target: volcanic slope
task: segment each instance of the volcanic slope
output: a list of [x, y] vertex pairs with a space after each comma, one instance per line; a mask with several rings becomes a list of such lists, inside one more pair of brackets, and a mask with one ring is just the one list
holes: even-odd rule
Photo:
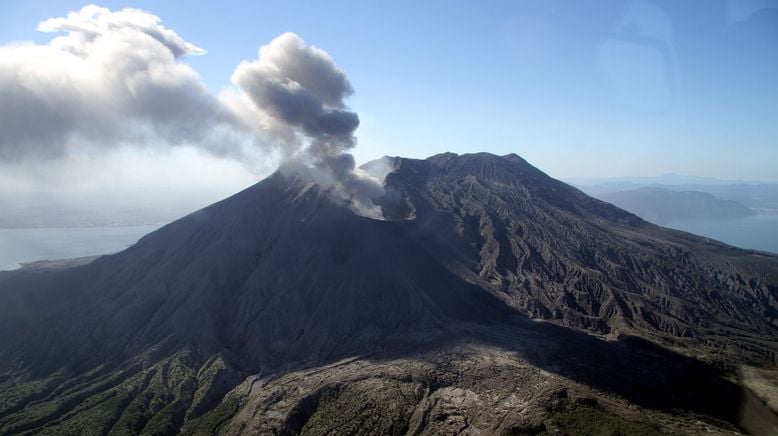
[[[492, 433], [566, 431], [580, 421], [604, 422], [624, 433], [722, 431], [772, 431], [776, 416], [726, 371], [740, 364], [774, 365], [778, 334], [778, 256], [735, 248], [697, 236], [658, 227], [551, 178], [517, 156], [446, 154], [424, 160], [386, 158], [365, 168], [390, 166], [383, 197], [377, 199], [387, 220], [360, 217], [300, 168], [285, 167], [251, 188], [157, 230], [125, 251], [73, 268], [29, 268], [0, 275], [0, 433], [105, 434], [151, 434], [232, 432], [325, 433], [337, 428], [380, 433], [464, 431]], [[296, 388], [300, 377], [313, 380]]]

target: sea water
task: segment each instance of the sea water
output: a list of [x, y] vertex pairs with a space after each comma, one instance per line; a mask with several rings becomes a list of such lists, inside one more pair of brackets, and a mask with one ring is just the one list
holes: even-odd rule
[[159, 228], [163, 224], [147, 224], [145, 225], [92, 227], [46, 228], [18, 228], [0, 229], [0, 270], [10, 270], [18, 268], [20, 263], [42, 260], [55, 260], [114, 253], [122, 250], [130, 246], [143, 236]]
[[768, 214], [760, 214], [739, 218], [717, 219], [686, 219], [672, 221], [664, 226], [708, 237], [738, 247], [778, 253], [778, 213], [770, 213]]

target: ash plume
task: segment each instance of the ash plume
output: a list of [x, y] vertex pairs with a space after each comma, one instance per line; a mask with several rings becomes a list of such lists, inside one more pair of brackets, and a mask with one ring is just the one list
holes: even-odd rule
[[0, 121], [0, 163], [33, 166], [43, 162], [65, 162], [70, 155], [99, 155], [128, 147], [163, 149], [181, 146], [196, 148], [214, 156], [232, 158], [256, 168], [259, 161], [296, 159], [314, 167], [337, 195], [364, 216], [380, 217], [368, 196], [381, 193], [381, 184], [356, 172], [351, 155], [343, 154], [356, 145], [355, 132], [359, 125], [359, 116], [345, 105], [345, 99], [354, 92], [347, 78], [328, 53], [317, 47], [308, 45], [295, 33], [284, 33], [260, 48], [257, 59], [241, 62], [232, 73], [233, 88], [217, 93], [208, 90], [192, 67], [181, 61], [184, 56], [201, 55], [206, 52], [164, 26], [156, 15], [137, 9], [110, 10], [92, 4], [65, 16], [40, 22], [38, 31], [63, 33], [42, 44], [12, 43], [0, 47]]
[[101, 153], [127, 145], [148, 147], [195, 146], [214, 155], [240, 158], [251, 149], [262, 149], [266, 142], [235, 115], [220, 97], [207, 90], [193, 69], [181, 61], [182, 56], [203, 54], [204, 50], [184, 40], [173, 31], [162, 26], [159, 18], [143, 11], [128, 8], [114, 12], [91, 4], [66, 16], [43, 21], [37, 28], [43, 32], [65, 32], [45, 44], [13, 43], [0, 47], [0, 112], [0, 161], [57, 159], [71, 153]]
[[372, 203], [371, 199], [381, 195], [383, 191], [380, 182], [355, 171], [354, 158], [345, 152], [356, 145], [355, 132], [359, 125], [358, 115], [348, 109], [343, 100], [354, 92], [345, 73], [337, 67], [333, 59], [323, 50], [314, 46], [309, 46], [296, 34], [284, 33], [260, 49], [258, 59], [251, 62], [242, 62], [236, 69], [232, 77], [233, 83], [245, 92], [253, 103], [269, 115], [267, 123], [271, 130], [291, 132], [286, 146], [293, 148], [301, 142], [307, 142], [305, 155], [317, 168], [321, 180], [331, 180], [335, 192], [344, 199], [360, 214], [375, 218], [381, 217], [380, 208]]

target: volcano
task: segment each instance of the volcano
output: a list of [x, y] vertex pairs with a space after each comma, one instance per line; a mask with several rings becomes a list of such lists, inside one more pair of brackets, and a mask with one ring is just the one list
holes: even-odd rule
[[0, 434], [459, 434], [679, 434], [748, 432], [769, 435], [778, 429], [775, 401], [764, 385], [774, 383], [778, 344], [778, 255], [739, 249], [695, 235], [659, 227], [550, 177], [516, 155], [444, 153], [424, 160], [385, 157], [363, 169], [387, 168], [383, 195], [373, 201], [383, 210], [384, 220], [360, 216], [340, 197], [298, 168], [284, 167], [252, 187], [165, 226], [123, 251], [79, 266], [35, 266], [0, 274]]

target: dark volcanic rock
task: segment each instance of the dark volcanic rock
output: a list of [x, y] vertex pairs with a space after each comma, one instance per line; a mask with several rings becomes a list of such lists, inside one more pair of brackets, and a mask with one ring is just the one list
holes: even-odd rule
[[502, 158], [486, 154], [464, 155], [442, 154], [424, 161], [402, 160], [398, 169], [387, 177], [387, 186], [404, 194], [415, 212], [415, 229], [426, 233], [419, 243], [436, 254], [445, 267], [530, 316], [557, 321], [561, 324], [603, 332], [638, 330], [644, 334], [680, 338], [708, 338], [712, 335], [737, 335], [738, 340], [723, 340], [718, 344], [734, 354], [753, 353], [756, 359], [775, 359], [774, 346], [769, 339], [777, 333], [778, 256], [736, 249], [704, 238], [655, 226], [629, 213], [588, 196], [570, 186], [550, 178], [514, 154]]
[[[75, 268], [39, 268], [0, 273], [0, 431], [39, 431], [46, 426], [65, 433], [98, 424], [131, 433], [153, 429], [213, 429], [234, 418], [228, 429], [247, 419], [241, 406], [255, 388], [244, 383], [242, 394], [224, 395], [249, 374], [264, 373], [275, 377], [320, 367], [340, 383], [315, 385], [296, 409], [282, 380], [275, 384], [280, 396], [262, 397], [265, 412], [278, 409], [276, 431], [331, 431], [334, 411], [370, 402], [377, 414], [395, 417], [370, 428], [394, 432], [413, 427], [428, 433], [470, 424], [463, 410], [486, 410], [471, 393], [490, 390], [467, 377], [468, 389], [443, 381], [445, 370], [425, 379], [422, 363], [401, 364], [413, 375], [396, 381], [396, 390], [377, 395], [369, 380], [334, 373], [323, 366], [351, 356], [379, 356], [384, 365], [430, 347], [445, 356], [447, 347], [466, 338], [488, 343], [488, 357], [510, 351], [517, 360], [508, 366], [543, 368], [526, 379], [580, 391], [579, 382], [629, 402], [657, 409], [668, 390], [678, 389], [673, 406], [737, 423], [737, 417], [681, 392], [718, 385], [710, 398], [732, 397], [737, 387], [719, 383], [713, 369], [695, 370], [700, 378], [691, 388], [674, 382], [647, 386], [643, 381], [673, 367], [671, 380], [683, 380], [688, 358], [615, 341], [606, 346], [581, 331], [619, 338], [638, 335], [720, 364], [774, 362], [778, 332], [778, 256], [735, 248], [685, 233], [661, 228], [545, 175], [518, 156], [441, 154], [425, 160], [386, 158], [380, 167], [394, 170], [385, 179], [386, 195], [378, 200], [387, 219], [382, 221], [358, 216], [303, 173], [282, 170], [244, 191], [155, 231], [127, 250]], [[544, 424], [540, 410], [553, 411], [553, 392], [544, 392], [534, 416], [519, 420], [530, 429]], [[634, 358], [640, 368], [625, 369], [624, 381], [615, 384], [604, 381]], [[386, 366], [353, 371], [385, 381]], [[451, 425], [431, 422], [427, 414], [453, 415]], [[488, 371], [491, 357], [459, 372]], [[575, 329], [537, 327], [527, 316]], [[483, 331], [507, 331], [499, 341], [484, 340]], [[586, 351], [610, 357], [598, 364]], [[503, 389], [522, 389], [522, 381], [513, 381]], [[552, 358], [565, 348], [577, 353]], [[556, 372], [562, 379], [549, 379], [544, 371]]]
[[[325, 361], [333, 356], [378, 349], [386, 344], [424, 342], [442, 331], [447, 323], [495, 319], [509, 312], [505, 305], [443, 267], [434, 254], [420, 249], [415, 238], [408, 238], [413, 222], [378, 221], [362, 217], [335, 203], [317, 184], [277, 173], [252, 188], [155, 231], [121, 254], [103, 257], [85, 267], [43, 275], [23, 271], [6, 277], [2, 289], [15, 290], [30, 287], [26, 292], [3, 292], [3, 297], [10, 300], [2, 317], [14, 334], [0, 340], [4, 354], [4, 362], [34, 358], [48, 367], [53, 362], [102, 363], [107, 359], [131, 357], [153, 346], [173, 350], [192, 344], [205, 356], [225, 351], [250, 367], [275, 367], [303, 361]], [[39, 302], [40, 310], [30, 311], [25, 306], [32, 300]]]

